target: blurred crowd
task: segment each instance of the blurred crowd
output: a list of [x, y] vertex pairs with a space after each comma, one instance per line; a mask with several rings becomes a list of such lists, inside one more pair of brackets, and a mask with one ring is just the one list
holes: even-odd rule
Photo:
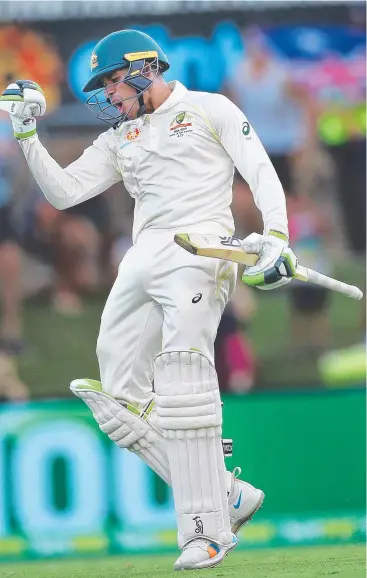
[[[0, 399], [25, 399], [31, 394], [24, 376], [20, 377], [16, 361], [28, 345], [24, 340], [22, 304], [29, 296], [43, 294], [55, 312], [61, 316], [83, 316], [86, 296], [107, 292], [114, 280], [119, 262], [130, 245], [133, 200], [118, 185], [103, 195], [65, 211], [58, 211], [46, 201], [28, 171], [6, 115], [0, 115], [0, 276], [1, 288], [0, 381]], [[287, 72], [268, 50], [264, 38], [258, 29], [245, 30], [246, 54], [221, 90], [245, 112], [262, 141], [282, 182], [287, 198], [291, 246], [302, 263], [331, 275], [333, 258], [346, 248], [351, 255], [362, 257], [365, 253], [365, 138], [352, 131], [348, 142], [340, 146], [326, 147], [318, 139], [317, 120], [321, 112], [307, 89], [290, 78]], [[239, 283], [232, 301], [225, 311], [216, 339], [216, 361], [221, 390], [225, 392], [245, 393], [256, 387], [259, 368], [255, 349], [250, 338], [249, 328], [256, 315], [259, 293]], [[294, 351], [298, 348], [318, 355], [330, 348], [330, 293], [319, 287], [292, 282], [286, 291], [290, 309], [291, 334]], [[251, 191], [240, 175], [235, 174], [233, 208], [237, 235], [242, 238], [253, 231], [262, 232], [261, 215], [254, 204]], [[94, 138], [95, 132], [87, 129], [80, 134], [53, 135], [44, 133], [41, 137], [53, 157], [63, 166], [73, 161]]]

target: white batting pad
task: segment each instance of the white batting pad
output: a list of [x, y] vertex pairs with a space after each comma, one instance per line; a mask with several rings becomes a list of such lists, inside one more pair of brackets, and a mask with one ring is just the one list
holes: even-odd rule
[[166, 443], [161, 433], [151, 424], [154, 419], [154, 409], [148, 414], [140, 411], [128, 404], [124, 406], [104, 391], [99, 381], [87, 379], [73, 380], [70, 386], [71, 391], [83, 400], [91, 410], [95, 419], [104, 433], [121, 448], [126, 448], [135, 453], [164, 480], [167, 484], [171, 485], [171, 479], [166, 450]]
[[162, 430], [167, 442], [167, 449], [178, 524], [178, 544], [181, 548], [189, 542], [200, 537], [205, 537], [219, 544], [231, 544], [232, 538], [228, 513], [227, 494], [227, 479], [221, 440], [222, 413], [216, 372], [210, 361], [202, 353], [183, 351], [176, 352], [166, 351], [159, 354], [155, 360], [155, 374], [154, 379], [156, 396], [157, 424]]

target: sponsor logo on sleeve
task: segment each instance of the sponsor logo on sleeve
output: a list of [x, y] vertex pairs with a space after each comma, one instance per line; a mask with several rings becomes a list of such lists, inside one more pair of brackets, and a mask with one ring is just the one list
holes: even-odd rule
[[251, 127], [249, 123], [245, 121], [242, 125], [242, 134], [247, 138], [245, 139], [250, 140], [251, 138], [251, 136], [249, 136], [251, 128]]

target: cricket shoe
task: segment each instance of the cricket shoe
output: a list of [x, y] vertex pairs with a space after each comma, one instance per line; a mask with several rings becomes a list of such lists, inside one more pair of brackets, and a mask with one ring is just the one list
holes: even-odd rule
[[174, 565], [174, 570], [188, 570], [201, 569], [213, 567], [221, 563], [225, 556], [236, 547], [238, 542], [237, 537], [233, 534], [232, 541], [229, 545], [223, 546], [204, 538], [196, 539], [190, 542], [184, 547], [180, 556]]
[[257, 489], [248, 483], [238, 479], [238, 477], [241, 473], [241, 468], [237, 467], [233, 470], [233, 473], [228, 472], [229, 480], [229, 486], [228, 490], [229, 496], [229, 514], [232, 534], [237, 534], [241, 527], [252, 519], [252, 518], [261, 507], [265, 496], [263, 492], [259, 489]]

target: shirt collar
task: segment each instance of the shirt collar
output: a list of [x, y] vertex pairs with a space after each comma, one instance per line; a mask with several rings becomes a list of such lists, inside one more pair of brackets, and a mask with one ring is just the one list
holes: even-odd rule
[[169, 97], [151, 114], [160, 114], [165, 112], [173, 107], [181, 101], [186, 95], [188, 91], [186, 87], [178, 81], [168, 81], [168, 86], [173, 89]]

